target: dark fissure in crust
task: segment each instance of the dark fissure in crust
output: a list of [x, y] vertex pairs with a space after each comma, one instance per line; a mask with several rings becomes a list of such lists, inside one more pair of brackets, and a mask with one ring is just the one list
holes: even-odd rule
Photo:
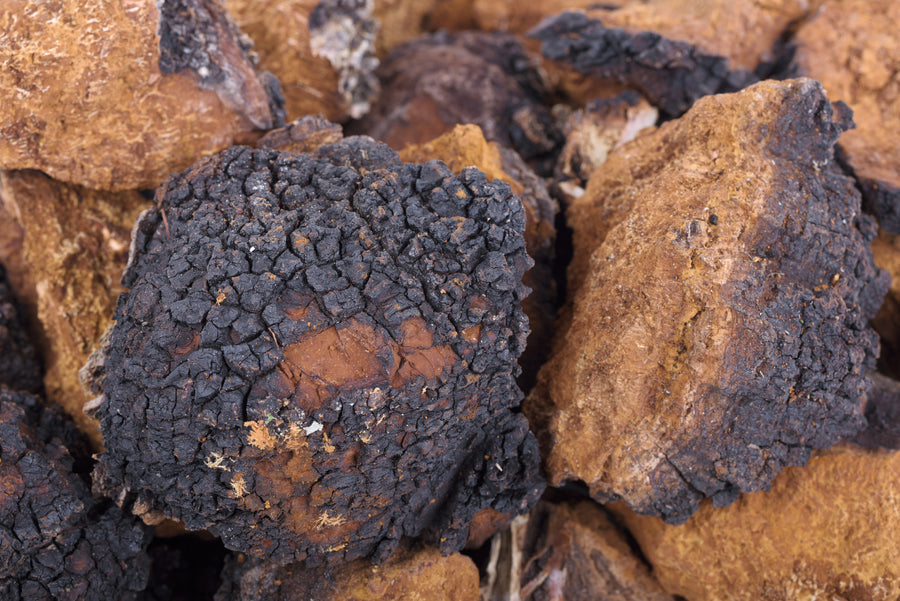
[[537, 445], [518, 409], [523, 397], [514, 380], [529, 328], [519, 304], [526, 292], [520, 278], [531, 263], [524, 250], [525, 211], [504, 183], [490, 183], [474, 168], [455, 177], [443, 163], [402, 164], [390, 148], [366, 138], [348, 138], [311, 156], [235, 147], [201, 162], [160, 187], [159, 208], [145, 215], [136, 229], [134, 256], [123, 280], [131, 292], [121, 295], [105, 360], [104, 401], [98, 409], [106, 450], [94, 475], [108, 494], [184, 521], [189, 528], [205, 528], [222, 537], [227, 547], [278, 562], [334, 563], [362, 556], [385, 558], [404, 537], [422, 537], [448, 552], [463, 547], [472, 516], [483, 507], [514, 515], [527, 509], [542, 492]]
[[42, 376], [37, 353], [28, 337], [18, 304], [12, 294], [4, 267], [0, 264], [0, 386], [4, 385], [17, 390], [38, 393], [43, 389]]

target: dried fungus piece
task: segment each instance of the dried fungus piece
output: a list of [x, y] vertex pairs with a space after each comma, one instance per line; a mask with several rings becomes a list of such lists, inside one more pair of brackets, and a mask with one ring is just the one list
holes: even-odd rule
[[489, 180], [497, 179], [509, 184], [511, 189], [522, 201], [526, 219], [525, 238], [527, 252], [535, 264], [523, 277], [523, 281], [532, 291], [523, 302], [523, 308], [529, 320], [530, 332], [526, 349], [519, 361], [523, 371], [518, 383], [526, 392], [531, 386], [551, 344], [556, 305], [556, 288], [553, 273], [555, 255], [554, 246], [556, 235], [554, 224], [558, 210], [557, 204], [550, 196], [544, 181], [535, 174], [514, 151], [486, 141], [479, 127], [475, 125], [457, 125], [452, 131], [424, 144], [407, 146], [399, 153], [404, 162], [425, 162], [431, 159], [442, 160], [458, 175], [464, 168], [474, 166], [485, 174]]
[[37, 4], [23, 0], [14, 0], [5, 6], [0, 24], [0, 165], [3, 169], [39, 169], [60, 180], [99, 189], [118, 190], [153, 188], [174, 171], [188, 166], [199, 157], [255, 136], [255, 132], [279, 124], [279, 84], [269, 75], [257, 75], [248, 55], [250, 46], [215, 0], [139, 0], [125, 4], [108, 0], [86, 4], [75, 0]]
[[555, 122], [542, 103], [548, 93], [547, 83], [540, 74], [538, 60], [526, 53], [519, 41], [509, 35], [469, 32], [453, 33], [439, 32], [400, 46], [388, 55], [377, 72], [383, 86], [383, 92], [369, 114], [351, 128], [352, 133], [367, 134], [399, 150], [408, 144], [422, 144], [450, 131], [458, 124], [474, 124], [479, 126], [488, 140], [516, 150], [527, 162], [538, 161], [552, 155], [561, 141]]
[[449, 553], [463, 546], [473, 514], [488, 507], [501, 513], [524, 512], [542, 491], [536, 443], [518, 409], [522, 394], [515, 384], [516, 360], [524, 348], [528, 325], [520, 306], [526, 290], [520, 279], [531, 263], [524, 250], [525, 211], [507, 187], [470, 168], [455, 177], [443, 163], [402, 164], [393, 150], [368, 138], [349, 138], [308, 155], [234, 147], [170, 179], [158, 192], [158, 208], [146, 213], [136, 226], [132, 257], [108, 342], [95, 363], [91, 385], [104, 395], [95, 402], [106, 449], [94, 474], [100, 488], [152, 521], [164, 515], [220, 536], [229, 548], [278, 563], [334, 564], [365, 556], [385, 559], [404, 537], [422, 537]]
[[36, 171], [0, 171], [0, 204], [9, 217], [0, 226], [3, 231], [16, 230], [20, 238], [19, 244], [0, 257], [0, 261], [9, 265], [9, 277], [29, 319], [45, 369], [44, 384], [48, 400], [63, 407], [98, 450], [102, 443], [97, 422], [82, 412], [83, 405], [91, 398], [82, 387], [78, 373], [110, 324], [116, 297], [123, 290], [119, 282], [127, 260], [131, 227], [139, 214], [150, 202], [137, 192], [104, 192], [58, 182]]
[[703, 96], [738, 90], [756, 81], [756, 76], [744, 69], [732, 69], [727, 58], [706, 52], [689, 42], [671, 39], [659, 33], [651, 31], [631, 32], [607, 25], [580, 12], [566, 12], [542, 21], [529, 35], [540, 41], [543, 55], [563, 71], [572, 70], [587, 76], [590, 81], [584, 86], [594, 96], [607, 95], [621, 86], [627, 89], [637, 89], [666, 116], [679, 116]]
[[660, 516], [672, 523], [684, 522], [707, 496], [719, 507], [733, 502], [739, 493], [764, 489], [785, 466], [805, 463], [812, 448], [824, 448], [861, 429], [868, 381], [864, 374], [874, 366], [879, 342], [869, 325], [888, 286], [887, 274], [875, 267], [869, 245], [875, 234], [874, 220], [860, 213], [858, 191], [833, 161], [833, 145], [847, 126], [846, 107], [830, 105], [817, 81], [803, 79], [786, 82], [762, 82], [740, 93], [703, 98], [685, 116], [616, 150], [590, 180], [586, 193], [570, 206], [567, 217], [573, 230], [574, 256], [569, 271], [570, 302], [549, 360], [524, 408], [538, 434], [551, 483], [582, 479], [599, 502], [621, 499], [640, 513]]
[[415, 550], [403, 550], [381, 566], [361, 559], [335, 568], [305, 568], [300, 564], [279, 565], [263, 562], [252, 562], [240, 556], [227, 561], [223, 574], [223, 584], [215, 597], [215, 601], [306, 601], [312, 599], [319, 601], [405, 601], [417, 599], [432, 601], [480, 601], [478, 569], [470, 558], [457, 553], [445, 557], [436, 548], [423, 548]]
[[17, 302], [11, 291], [4, 267], [0, 264], [0, 385], [11, 389], [34, 393], [38, 393], [43, 389], [41, 368], [36, 351], [26, 331]]
[[894, 234], [900, 234], [900, 174], [897, 169], [900, 153], [896, 132], [900, 129], [900, 88], [897, 83], [897, 73], [900, 68], [900, 40], [897, 36], [895, 24], [900, 20], [900, 4], [889, 0], [833, 0], [825, 3], [815, 16], [800, 27], [792, 41], [797, 47], [794, 62], [798, 73], [821, 81], [833, 99], [845, 101], [853, 110], [857, 128], [841, 136], [842, 160], [848, 163], [861, 186], [864, 200], [863, 209], [875, 216], [883, 228]]
[[39, 399], [29, 394], [0, 389], [0, 598], [10, 601], [34, 601], [76, 599], [84, 601], [137, 600], [147, 581], [149, 565], [145, 550], [150, 538], [150, 531], [136, 519], [104, 501], [94, 499], [81, 476], [73, 472], [73, 457], [60, 439], [78, 438], [74, 428], [50, 409], [42, 410]]
[[359, 118], [369, 110], [371, 100], [378, 93], [378, 82], [373, 72], [379, 63], [374, 55], [377, 22], [372, 15], [372, 0], [225, 0], [225, 5], [243, 31], [253, 39], [255, 51], [259, 53], [261, 67], [278, 77], [284, 96], [288, 119], [293, 119], [308, 115], [322, 113], [332, 120], [343, 121], [351, 117]]
[[[520, 572], [516, 580], [520, 587], [517, 593], [521, 601], [592, 601], [600, 598], [606, 601], [673, 601], [650, 573], [649, 566], [636, 555], [623, 534], [612, 522], [604, 510], [590, 501], [556, 503], [541, 501], [528, 516], [528, 522], [519, 544]], [[508, 599], [513, 595], [499, 594], [489, 597], [489, 601]]]
[[869, 601], [892, 601], [900, 597], [900, 539], [897, 535], [900, 525], [900, 384], [876, 377], [872, 396], [893, 407], [889, 427], [882, 423], [866, 429], [860, 439], [869, 442], [863, 447], [846, 442], [824, 451], [816, 451], [805, 468], [790, 467], [777, 476], [768, 492], [746, 494], [730, 507], [717, 509], [707, 503], [686, 523], [675, 528], [655, 518], [636, 515], [618, 503], [614, 506], [640, 545], [661, 584], [671, 593], [691, 600], [784, 601], [799, 599], [863, 599]]

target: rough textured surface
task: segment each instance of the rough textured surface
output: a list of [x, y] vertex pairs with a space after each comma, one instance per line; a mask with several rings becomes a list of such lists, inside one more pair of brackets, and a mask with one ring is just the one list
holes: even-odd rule
[[707, 53], [688, 42], [670, 39], [655, 32], [644, 31], [633, 33], [614, 27], [608, 27], [596, 19], [591, 19], [583, 13], [566, 12], [543, 22], [529, 34], [541, 42], [542, 54], [562, 68], [569, 66], [580, 73], [588, 75], [598, 88], [608, 87], [611, 83], [637, 89], [667, 116], [678, 116], [688, 109], [697, 99], [707, 95], [738, 90], [756, 81], [756, 76], [744, 69], [730, 70], [728, 60], [718, 55]]
[[[0, 22], [0, 165], [7, 169], [38, 168], [57, 179], [99, 189], [119, 190], [154, 187], [175, 170], [186, 168], [199, 157], [251, 137], [256, 129], [268, 129], [279, 122], [277, 82], [266, 76], [258, 77], [246, 55], [246, 46], [218, 4], [211, 0], [184, 0], [165, 2], [162, 21], [155, 0], [141, 0], [124, 4], [107, 0], [86, 4], [76, 0], [48, 3], [12, 0], [6, 3]], [[191, 61], [177, 59], [190, 50]]]
[[583, 109], [576, 110], [566, 116], [563, 128], [565, 143], [558, 159], [554, 174], [554, 188], [557, 197], [567, 204], [584, 193], [584, 188], [593, 171], [606, 161], [609, 152], [633, 139], [640, 133], [655, 125], [658, 118], [658, 111], [634, 91], [627, 91], [611, 99], [595, 99], [588, 102]]
[[311, 153], [323, 145], [336, 143], [343, 139], [343, 134], [340, 126], [330, 122], [321, 116], [308, 116], [296, 120], [284, 127], [270, 131], [257, 142], [256, 147], [296, 153]]
[[672, 601], [671, 595], [667, 594], [651, 574], [649, 568], [637, 555], [603, 509], [590, 501], [555, 503], [543, 501], [529, 514], [529, 522], [521, 550], [523, 557], [520, 594], [522, 601], [593, 601], [599, 599], [606, 601]]
[[763, 82], [740, 93], [703, 98], [688, 114], [614, 151], [567, 214], [575, 245], [569, 276], [571, 300], [553, 350], [525, 407], [541, 442], [546, 469], [553, 484], [581, 478], [600, 501], [622, 498], [636, 511], [681, 523], [709, 496], [719, 507], [735, 501], [738, 492], [763, 489], [787, 465], [806, 463], [811, 449], [826, 447], [863, 427], [862, 403], [869, 385], [863, 374], [874, 366], [879, 343], [868, 325], [888, 286], [887, 274], [874, 266], [869, 244], [876, 234], [873, 220], [860, 213], [858, 191], [833, 161], [833, 145], [847, 124], [831, 106], [818, 83], [803, 79], [786, 82]]
[[477, 124], [489, 140], [514, 149], [528, 162], [540, 161], [554, 152], [561, 141], [561, 136], [548, 110], [541, 103], [549, 93], [538, 69], [539, 62], [525, 52], [520, 43], [513, 36], [470, 32], [456, 33], [441, 32], [421, 38], [397, 48], [387, 57], [378, 71], [384, 90], [370, 113], [360, 123], [352, 125], [351, 132], [369, 135], [399, 149], [408, 144], [422, 144], [452, 130], [456, 124]]
[[123, 290], [119, 282], [127, 259], [130, 231], [138, 213], [150, 203], [137, 192], [112, 193], [91, 190], [55, 181], [36, 171], [7, 171], [0, 173], [1, 204], [8, 217], [0, 226], [4, 236], [11, 230], [17, 230], [22, 240], [16, 247], [1, 250], [11, 253], [0, 258], [9, 268], [9, 278], [23, 305], [46, 369], [44, 383], [48, 400], [62, 406], [98, 449], [101, 443], [97, 422], [84, 414], [81, 407], [90, 399], [79, 382], [78, 371], [85, 363], [111, 321], [117, 295]]
[[872, 249], [875, 262], [881, 268], [886, 270], [891, 275], [891, 285], [882, 305], [872, 323], [880, 338], [881, 348], [878, 364], [878, 370], [896, 379], [900, 379], [900, 236], [889, 234], [882, 230], [872, 244]]
[[559, 207], [549, 196], [546, 185], [522, 160], [515, 152], [486, 141], [480, 129], [474, 125], [455, 126], [451, 132], [422, 145], [409, 145], [401, 151], [400, 156], [406, 162], [425, 162], [431, 159], [443, 160], [454, 173], [460, 174], [464, 168], [474, 166], [484, 173], [489, 180], [498, 179], [509, 184], [512, 191], [522, 200], [526, 218], [525, 240], [527, 251], [536, 264], [523, 276], [523, 283], [533, 291], [522, 303], [531, 329], [525, 351], [518, 363], [524, 368], [518, 384], [526, 391], [533, 385], [538, 369], [545, 358], [552, 340], [556, 303], [555, 284], [553, 274], [555, 231], [554, 224]]
[[472, 560], [460, 554], [455, 554], [445, 557], [435, 548], [423, 548], [415, 551], [403, 551], [383, 565], [375, 565], [363, 560], [358, 560], [334, 569], [325, 568], [307, 569], [297, 564], [279, 566], [269, 563], [254, 563], [239, 557], [228, 561], [223, 572], [223, 584], [216, 597], [216, 601], [344, 601], [480, 601], [478, 570]]
[[74, 429], [50, 410], [42, 411], [39, 400], [32, 395], [0, 389], [0, 598], [10, 601], [33, 601], [78, 599], [84, 601], [135, 600], [147, 581], [149, 563], [145, 551], [150, 532], [134, 518], [103, 502], [92, 499], [85, 483], [73, 470], [73, 459], [59, 437], [77, 439]]
[[11, 291], [4, 267], [0, 264], [0, 386], [33, 393], [38, 393], [43, 389], [41, 368], [36, 351], [29, 338], [16, 300]]
[[106, 393], [96, 403], [107, 450], [94, 473], [101, 489], [152, 521], [163, 514], [220, 536], [228, 547], [276, 562], [337, 563], [365, 555], [384, 560], [404, 536], [426, 538], [448, 552], [463, 546], [472, 515], [488, 507], [507, 514], [525, 511], [541, 492], [537, 447], [523, 416], [514, 412], [522, 398], [514, 380], [528, 325], [519, 305], [526, 291], [520, 279], [531, 263], [524, 250], [525, 211], [504, 183], [490, 183], [474, 168], [455, 177], [443, 163], [402, 164], [392, 150], [367, 138], [349, 138], [309, 156], [237, 147], [199, 163], [158, 190], [158, 208], [143, 215], [135, 229], [133, 260], [122, 281], [131, 289], [120, 297], [108, 346], [86, 375]]
[[900, 4], [889, 0], [834, 0], [826, 3], [816, 15], [799, 29], [793, 41], [797, 46], [795, 61], [798, 73], [820, 80], [833, 99], [845, 101], [853, 110], [857, 129], [842, 136], [840, 143], [845, 161], [852, 167], [863, 191], [864, 209], [876, 216], [882, 227], [896, 234], [900, 234], [900, 174], [897, 169], [900, 153], [896, 132], [900, 129], [900, 91], [897, 74], [900, 69], [900, 40], [897, 36], [895, 24], [900, 20]]
[[640, 544], [661, 583], [670, 592], [694, 601], [792, 601], [798, 599], [857, 599], [869, 601], [893, 601], [900, 596], [900, 539], [896, 536], [900, 525], [900, 413], [896, 382], [886, 390], [876, 382], [874, 396], [888, 395], [893, 406], [892, 435], [879, 437], [885, 448], [869, 450], [845, 443], [826, 451], [817, 451], [805, 468], [789, 468], [776, 478], [770, 491], [743, 495], [736, 504], [717, 510], [707, 503], [687, 522], [679, 527], [668, 526], [658, 519], [636, 515], [616, 503], [616, 509]]
[[243, 30], [254, 40], [262, 67], [278, 76], [284, 95], [288, 118], [292, 119], [312, 114], [323, 113], [330, 119], [343, 121], [350, 117], [360, 117], [368, 110], [371, 99], [378, 91], [377, 80], [373, 74], [378, 62], [374, 55], [377, 23], [372, 17], [372, 0], [226, 0], [225, 4]]

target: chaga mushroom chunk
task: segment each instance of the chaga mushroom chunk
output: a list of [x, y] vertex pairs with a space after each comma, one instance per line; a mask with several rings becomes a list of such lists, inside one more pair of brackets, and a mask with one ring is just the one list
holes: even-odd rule
[[[481, 128], [486, 139], [514, 149], [527, 161], [535, 164], [538, 172], [552, 170], [552, 157], [563, 139], [551, 114], [542, 104], [549, 94], [548, 86], [540, 72], [538, 59], [527, 54], [519, 41], [511, 35], [468, 32], [453, 33], [439, 32], [412, 41], [397, 48], [388, 55], [377, 72], [382, 82], [383, 92], [368, 115], [359, 122], [350, 126], [352, 133], [369, 135], [399, 149], [408, 144], [422, 144], [450, 131], [458, 124], [475, 124]], [[545, 170], [541, 164], [548, 161]]]
[[545, 57], [562, 65], [569, 65], [577, 71], [596, 79], [599, 85], [620, 84], [637, 89], [667, 116], [680, 116], [702, 96], [738, 90], [758, 80], [751, 72], [742, 69], [730, 70], [727, 58], [706, 53], [687, 42], [670, 39], [651, 31], [631, 33], [622, 29], [604, 26], [600, 21], [578, 12], [565, 12], [541, 22], [529, 35], [539, 40]]
[[474, 513], [487, 508], [512, 515], [526, 510], [542, 491], [537, 445], [518, 409], [522, 396], [514, 381], [528, 328], [520, 303], [527, 291], [520, 279], [531, 263], [524, 249], [525, 211], [505, 183], [488, 183], [482, 173], [470, 168], [455, 177], [444, 163], [403, 164], [387, 146], [366, 138], [349, 138], [306, 155], [233, 147], [168, 180], [158, 191], [158, 205], [136, 224], [132, 255], [107, 346], [101, 351], [97, 408], [106, 449], [94, 474], [101, 488], [152, 520], [164, 515], [221, 536], [227, 547], [275, 562], [333, 563], [364, 556], [384, 559], [404, 537], [423, 537], [448, 552], [461, 548]]
[[875, 266], [870, 247], [876, 228], [873, 220], [860, 212], [860, 194], [834, 161], [833, 146], [849, 123], [845, 105], [830, 105], [817, 81], [760, 82], [743, 92], [702, 98], [686, 115], [614, 151], [590, 179], [585, 194], [574, 201], [567, 215], [573, 234], [574, 255], [568, 274], [572, 294], [550, 358], [525, 406], [543, 446], [545, 464], [552, 484], [581, 479], [598, 501], [622, 499], [638, 512], [682, 523], [706, 496], [719, 506], [733, 502], [739, 493], [764, 489], [785, 466], [806, 463], [812, 448], [825, 448], [863, 428], [863, 407], [870, 384], [865, 374], [874, 367], [879, 341], [869, 324], [887, 291], [888, 275]]
[[20, 313], [18, 305], [12, 294], [4, 267], [0, 264], [0, 386], [6, 386], [12, 389], [36, 393], [40, 392], [42, 388], [41, 370], [36, 351], [28, 337]]
[[[96, 601], [137, 599], [147, 582], [150, 564], [145, 551], [151, 532], [138, 520], [116, 507], [94, 499], [81, 476], [73, 472], [73, 459], [63, 441], [77, 440], [79, 436], [73, 425], [51, 409], [41, 411], [39, 399], [31, 395], [0, 388], [0, 598], [11, 601], [40, 601], [54, 599], [74, 599]], [[82, 440], [78, 446], [86, 449], [86, 441]]]

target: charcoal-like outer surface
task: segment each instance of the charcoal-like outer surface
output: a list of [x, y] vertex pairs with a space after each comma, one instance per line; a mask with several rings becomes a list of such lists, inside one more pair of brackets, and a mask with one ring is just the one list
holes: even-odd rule
[[11, 290], [4, 267], [0, 264], [0, 385], [4, 385], [12, 389], [36, 393], [43, 389], [41, 369], [36, 350], [29, 339], [20, 310]]
[[85, 480], [73, 471], [73, 459], [61, 440], [77, 436], [74, 426], [53, 409], [42, 409], [38, 397], [2, 388], [0, 392], [0, 599], [7, 601], [79, 600], [83, 601], [134, 600], [147, 583], [149, 563], [145, 550], [150, 538], [150, 531], [135, 518], [104, 501], [93, 499]]
[[542, 43], [542, 53], [549, 59], [570, 64], [581, 73], [637, 88], [655, 105], [669, 117], [680, 116], [700, 97], [712, 94], [736, 91], [757, 81], [756, 76], [744, 69], [731, 70], [727, 58], [709, 54], [686, 42], [670, 39], [654, 32], [630, 33], [622, 29], [604, 26], [600, 21], [577, 12], [566, 12], [544, 20], [529, 34]]
[[207, 528], [232, 549], [277, 562], [335, 563], [364, 555], [383, 560], [405, 536], [421, 536], [448, 552], [462, 548], [472, 516], [483, 507], [512, 514], [526, 510], [542, 492], [537, 445], [518, 409], [522, 396], [514, 380], [529, 327], [519, 304], [527, 291], [520, 279], [530, 264], [523, 239], [524, 211], [505, 183], [490, 183], [474, 168], [455, 177], [443, 163], [402, 164], [391, 149], [368, 138], [350, 138], [307, 155], [233, 147], [170, 179], [158, 192], [159, 208], [145, 215], [136, 226], [133, 257], [123, 281], [131, 290], [120, 297], [105, 362], [104, 400], [98, 410], [106, 448], [95, 473], [100, 489], [150, 515], [157, 511], [182, 521], [191, 529]]

